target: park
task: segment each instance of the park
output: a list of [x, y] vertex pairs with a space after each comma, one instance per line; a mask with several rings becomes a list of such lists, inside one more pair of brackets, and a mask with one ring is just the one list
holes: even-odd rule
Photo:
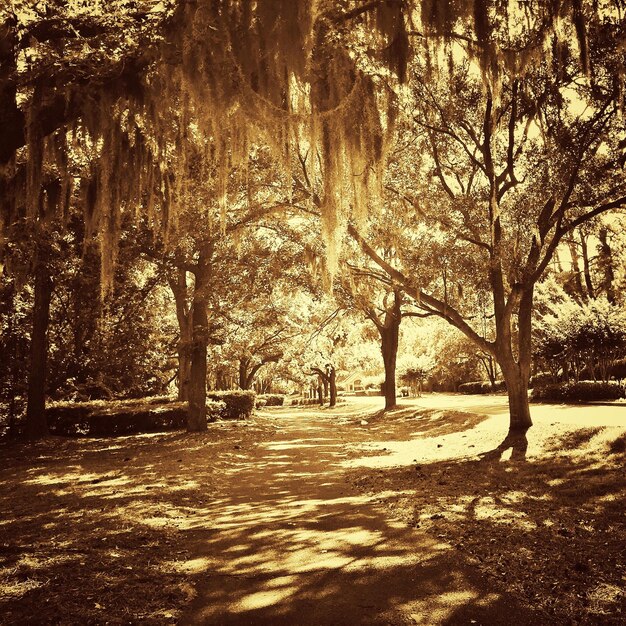
[[626, 8], [621, 0], [16, 0], [0, 8], [0, 622], [10, 624], [622, 624], [626, 618], [626, 116]]

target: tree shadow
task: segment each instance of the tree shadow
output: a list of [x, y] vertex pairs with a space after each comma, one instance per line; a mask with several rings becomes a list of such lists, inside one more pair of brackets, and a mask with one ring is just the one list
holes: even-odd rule
[[478, 577], [474, 567], [438, 538], [393, 521], [349, 482], [343, 463], [348, 453], [345, 441], [362, 436], [353, 425], [339, 428], [331, 415], [313, 420], [296, 420], [286, 429], [278, 419], [262, 423], [217, 425], [209, 433], [200, 435], [171, 434], [110, 440], [49, 440], [29, 449], [15, 448], [8, 452], [7, 465], [0, 472], [0, 504], [3, 508], [3, 544], [0, 553], [0, 575], [8, 590], [0, 599], [3, 623], [80, 623], [123, 622], [229, 624], [404, 624], [408, 614], [416, 624], [465, 623], [472, 619], [504, 624], [512, 605], [520, 624], [537, 622], [535, 613]]
[[[494, 587], [532, 605], [543, 614], [542, 623], [621, 624], [626, 614], [626, 595], [623, 588], [623, 565], [626, 561], [626, 521], [623, 514], [626, 486], [624, 468], [623, 435], [613, 436], [619, 429], [607, 433], [605, 429], [593, 428], [564, 434], [552, 442], [541, 457], [528, 457], [528, 433], [508, 434], [496, 448], [470, 457], [433, 461], [421, 461], [417, 466], [388, 468], [382, 473], [371, 471], [365, 478], [358, 469], [353, 470], [353, 477], [365, 492], [379, 499], [382, 505], [407, 524], [420, 528], [457, 548], [460, 559], [470, 559], [480, 574], [493, 582]], [[361, 460], [366, 468], [369, 459], [365, 457]]]
[[[32, 447], [3, 448], [6, 463], [0, 471], [0, 506], [3, 510], [0, 576], [4, 591], [0, 603], [4, 623], [146, 622], [150, 623], [263, 624], [465, 624], [556, 623], [580, 614], [590, 616], [587, 623], [600, 623], [619, 601], [601, 601], [617, 583], [626, 557], [623, 511], [624, 474], [589, 459], [556, 456], [514, 464], [504, 459], [507, 450], [525, 459], [528, 441], [506, 438], [489, 456], [428, 462], [383, 470], [358, 465], [370, 459], [360, 446], [364, 440], [379, 447], [396, 430], [417, 450], [441, 433], [473, 428], [474, 421], [461, 414], [444, 428], [444, 418], [437, 411], [361, 427], [337, 421], [333, 414], [278, 416], [245, 423], [214, 424], [206, 434], [189, 435], [178, 433], [107, 440], [51, 440]], [[345, 461], [357, 454], [357, 467], [347, 468]]]

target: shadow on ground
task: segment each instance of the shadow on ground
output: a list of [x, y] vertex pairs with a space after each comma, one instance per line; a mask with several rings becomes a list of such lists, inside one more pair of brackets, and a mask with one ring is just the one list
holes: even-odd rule
[[[616, 608], [615, 577], [573, 559], [579, 544], [563, 540], [585, 534], [576, 526], [577, 506], [599, 542], [614, 533], [613, 570], [623, 559], [623, 512], [617, 499], [623, 495], [624, 473], [558, 455], [548, 463], [503, 461], [503, 454], [487, 454], [484, 459], [457, 459], [381, 470], [370, 466], [372, 451], [384, 458], [387, 439], [418, 448], [481, 425], [483, 418], [430, 410], [377, 419], [372, 411], [343, 409], [337, 413], [269, 411], [249, 423], [216, 424], [204, 435], [171, 434], [88, 441], [52, 439], [32, 447], [3, 447], [5, 466], [0, 472], [0, 533], [0, 610], [4, 623], [97, 623], [312, 624], [493, 624], [558, 623], [563, 607], [544, 601], [557, 593], [547, 585], [557, 574], [547, 567], [541, 551], [577, 572], [587, 584], [597, 575], [586, 596], [586, 612], [599, 617]], [[525, 566], [544, 595], [534, 597], [513, 573]], [[515, 599], [517, 595], [540, 608], [532, 610]]]
[[495, 624], [509, 624], [512, 610], [520, 624], [537, 622], [534, 612], [519, 606], [511, 597], [493, 591], [458, 555], [449, 544], [405, 525], [389, 521], [368, 495], [357, 494], [345, 477], [346, 442], [350, 433], [334, 429], [332, 424], [319, 418], [304, 425], [292, 424], [287, 437], [265, 443], [254, 462], [243, 465], [224, 479], [230, 481], [229, 496], [213, 503], [213, 537], [207, 538], [202, 522], [190, 532], [198, 532], [196, 554], [202, 555], [187, 567], [200, 571], [199, 595], [181, 622], [204, 624], [424, 624], [481, 622]]
[[462, 561], [469, 562], [498, 589], [504, 590], [537, 609], [545, 624], [623, 624], [626, 619], [626, 518], [624, 508], [626, 496], [626, 466], [622, 443], [624, 436], [608, 429], [592, 427], [574, 431], [550, 441], [542, 456], [527, 457], [528, 441], [534, 434], [509, 435], [497, 446], [471, 457], [425, 462], [385, 469], [384, 473], [375, 472], [368, 457], [359, 461], [371, 471], [366, 476], [358, 468], [359, 460], [352, 463], [353, 472], [350, 478], [371, 498], [377, 497], [389, 514], [409, 525], [421, 529], [454, 547]]

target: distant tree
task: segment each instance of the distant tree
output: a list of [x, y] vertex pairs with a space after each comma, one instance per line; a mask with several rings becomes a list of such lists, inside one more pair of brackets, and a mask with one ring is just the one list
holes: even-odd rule
[[537, 357], [551, 370], [555, 379], [559, 375], [566, 380], [571, 379], [578, 381], [584, 371], [593, 381], [598, 379], [608, 382], [612, 368], [618, 360], [626, 356], [626, 316], [621, 308], [609, 302], [604, 296], [581, 305], [573, 301], [560, 305], [555, 312], [543, 316], [538, 323]]
[[399, 372], [399, 378], [402, 384], [408, 387], [411, 395], [416, 398], [421, 395], [424, 383], [433, 369], [435, 365], [434, 359], [430, 355], [422, 354], [418, 356], [407, 355], [400, 360], [398, 368]]

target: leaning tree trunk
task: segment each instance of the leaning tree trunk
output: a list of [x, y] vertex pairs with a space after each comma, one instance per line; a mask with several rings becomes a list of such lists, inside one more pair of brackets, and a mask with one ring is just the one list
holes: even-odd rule
[[396, 405], [396, 366], [399, 336], [400, 317], [392, 321], [388, 327], [379, 327], [381, 338], [381, 349], [384, 363], [385, 375], [384, 387], [385, 403], [385, 410], [393, 409]]
[[38, 261], [35, 271], [33, 318], [30, 352], [30, 367], [28, 383], [28, 390], [25, 434], [30, 439], [38, 439], [45, 436], [48, 432], [45, 410], [45, 395], [47, 352], [47, 332], [49, 323], [50, 303], [52, 291], [52, 281], [45, 263]]

